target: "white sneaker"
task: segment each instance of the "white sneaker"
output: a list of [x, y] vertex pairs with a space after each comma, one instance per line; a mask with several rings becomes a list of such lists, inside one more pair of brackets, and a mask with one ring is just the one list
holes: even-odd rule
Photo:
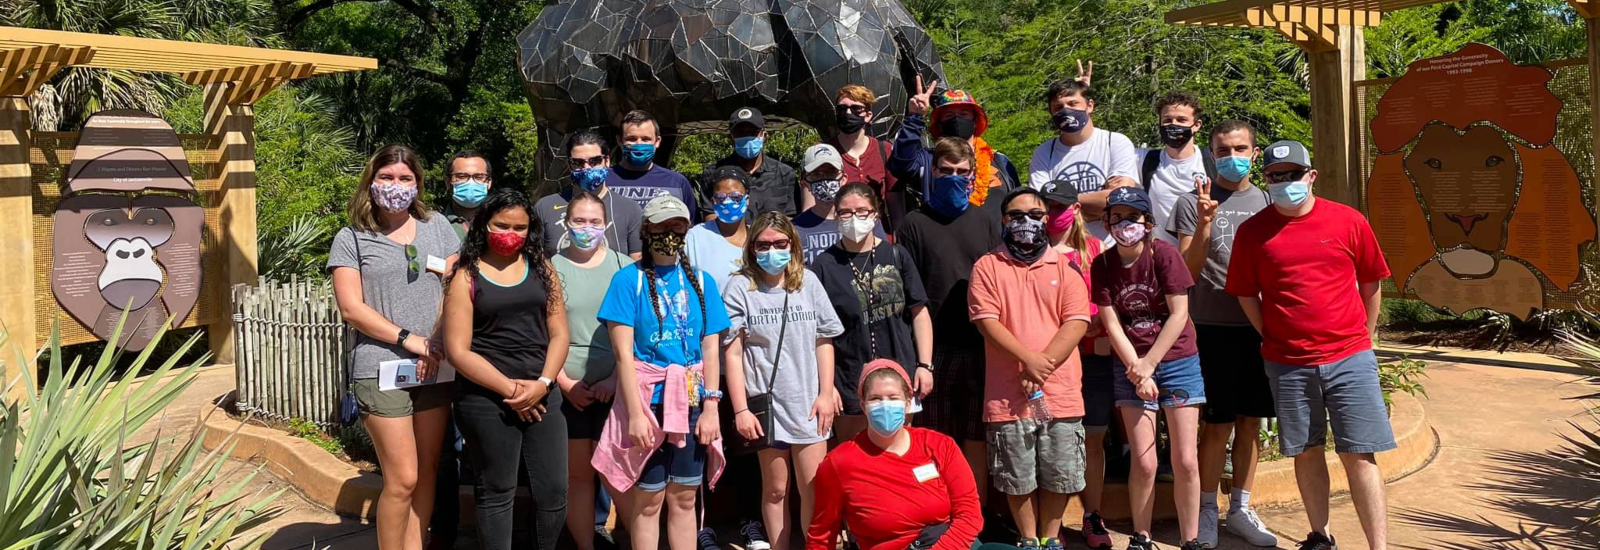
[[1227, 527], [1230, 532], [1244, 539], [1250, 544], [1260, 547], [1275, 547], [1278, 543], [1277, 537], [1267, 529], [1256, 514], [1253, 509], [1241, 507], [1231, 508], [1227, 520]]
[[1197, 540], [1203, 545], [1208, 548], [1215, 548], [1218, 541], [1218, 530], [1219, 510], [1212, 506], [1202, 505], [1199, 512], [1199, 519]]

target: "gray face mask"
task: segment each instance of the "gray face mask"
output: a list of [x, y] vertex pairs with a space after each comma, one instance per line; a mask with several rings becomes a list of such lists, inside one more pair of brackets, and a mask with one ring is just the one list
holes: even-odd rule
[[1042, 257], [1046, 247], [1045, 224], [1043, 220], [1037, 220], [1027, 217], [1008, 221], [1003, 225], [1002, 239], [1009, 254], [1015, 259], [1024, 263], [1030, 264]]

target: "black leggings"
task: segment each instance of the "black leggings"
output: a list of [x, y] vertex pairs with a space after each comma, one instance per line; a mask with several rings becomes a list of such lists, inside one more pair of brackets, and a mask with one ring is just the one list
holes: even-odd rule
[[533, 525], [537, 550], [554, 550], [564, 525], [568, 476], [566, 422], [560, 411], [561, 395], [553, 391], [546, 400], [547, 411], [540, 422], [525, 422], [499, 399], [471, 393], [460, 395], [456, 402], [457, 424], [466, 440], [467, 453], [477, 475], [475, 494], [477, 530], [481, 547], [486, 550], [511, 550], [514, 526], [513, 513], [519, 463], [524, 467], [533, 502]]

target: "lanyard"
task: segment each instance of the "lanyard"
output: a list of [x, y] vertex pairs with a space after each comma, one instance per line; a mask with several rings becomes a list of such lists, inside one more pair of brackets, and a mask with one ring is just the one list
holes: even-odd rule
[[[873, 291], [871, 278], [876, 270], [876, 244], [867, 251], [867, 259], [864, 263], [866, 270], [865, 276], [856, 266], [854, 259], [847, 260], [853, 274], [852, 283], [858, 293], [865, 296], [865, 310], [861, 313], [867, 321], [866, 331], [869, 337], [869, 349], [873, 357], [877, 357], [876, 349], [875, 334], [870, 328], [872, 312], [878, 305], [875, 301], [876, 295]], [[876, 236], [870, 235], [868, 237], [876, 240]]]

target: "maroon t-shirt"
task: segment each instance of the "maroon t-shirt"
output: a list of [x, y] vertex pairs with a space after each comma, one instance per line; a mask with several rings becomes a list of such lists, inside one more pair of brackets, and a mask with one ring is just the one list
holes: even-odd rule
[[[1115, 308], [1125, 334], [1141, 356], [1149, 352], [1170, 315], [1166, 300], [1167, 295], [1185, 295], [1194, 282], [1181, 255], [1173, 245], [1160, 240], [1154, 240], [1148, 243], [1143, 254], [1130, 265], [1125, 266], [1116, 248], [1108, 250], [1096, 257], [1091, 266], [1094, 300], [1097, 306]], [[1170, 361], [1196, 354], [1194, 327], [1186, 318], [1184, 327], [1178, 339], [1161, 360]]]

